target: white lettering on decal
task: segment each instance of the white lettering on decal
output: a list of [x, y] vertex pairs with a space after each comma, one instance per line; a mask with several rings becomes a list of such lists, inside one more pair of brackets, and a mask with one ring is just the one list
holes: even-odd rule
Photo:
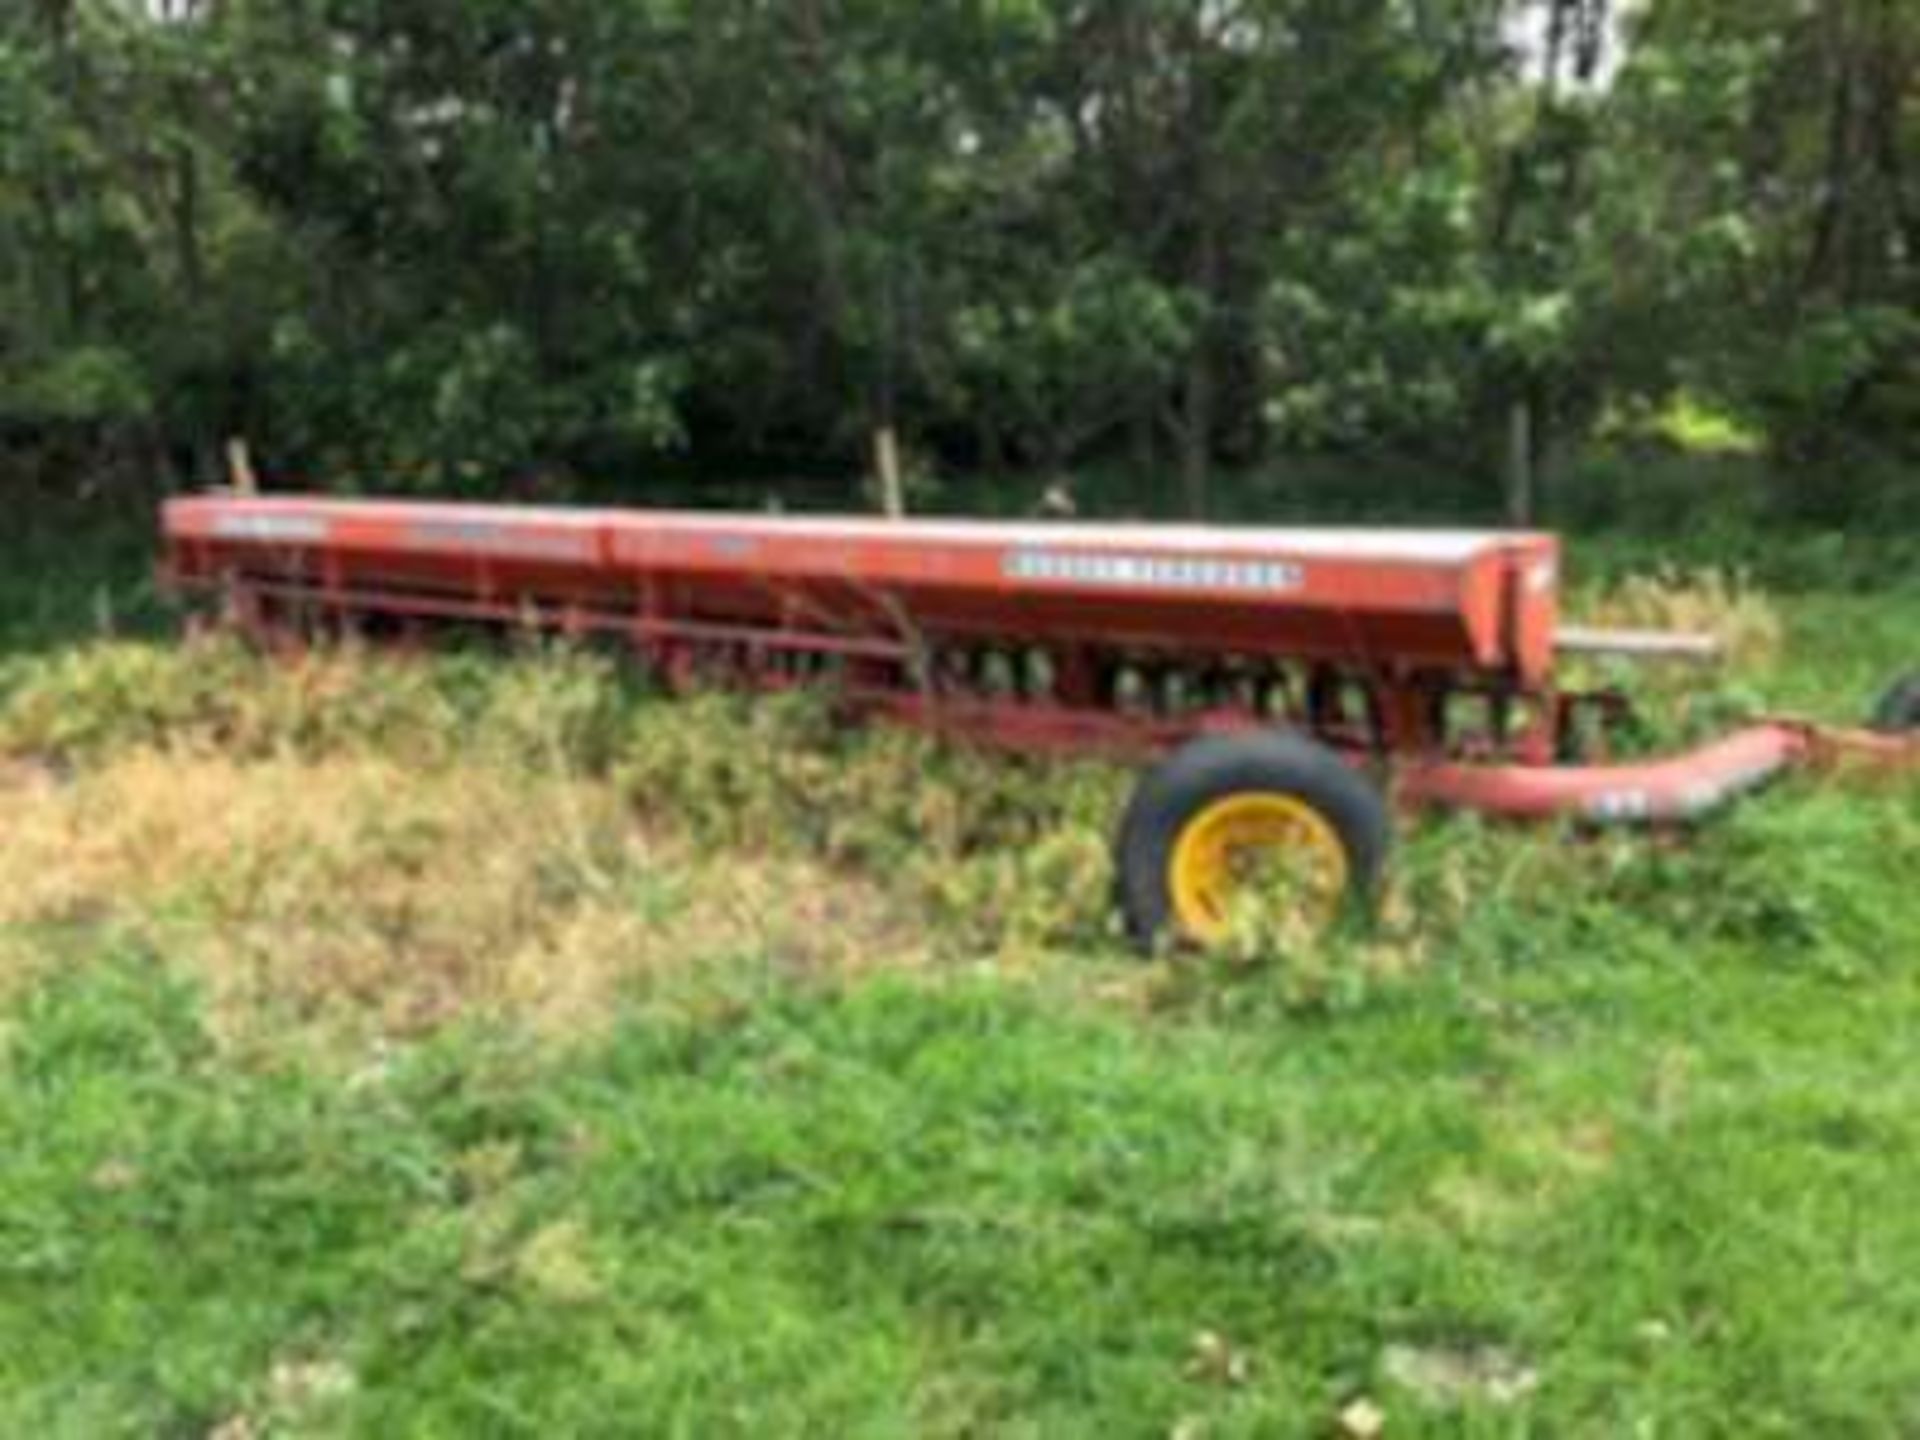
[[211, 528], [215, 537], [225, 539], [268, 542], [311, 543], [325, 540], [329, 533], [328, 521], [314, 517], [301, 516], [239, 514], [223, 514], [214, 516]]
[[1283, 561], [1249, 561], [1136, 554], [1116, 555], [1019, 547], [1006, 552], [1001, 569], [1008, 578], [1030, 582], [1169, 589], [1208, 589], [1263, 592], [1297, 591], [1305, 581], [1301, 566]]
[[591, 538], [583, 535], [532, 531], [492, 521], [444, 520], [418, 520], [406, 526], [406, 537], [412, 543], [430, 548], [475, 552], [522, 558], [565, 560], [584, 560], [592, 557]]

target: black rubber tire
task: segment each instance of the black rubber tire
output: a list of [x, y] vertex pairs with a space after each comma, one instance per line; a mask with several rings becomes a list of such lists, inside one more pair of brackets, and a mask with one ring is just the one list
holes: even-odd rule
[[1875, 707], [1869, 724], [1876, 731], [1888, 734], [1907, 734], [1920, 732], [1920, 672], [1903, 677], [1897, 681], [1884, 693]]
[[1245, 792], [1285, 794], [1308, 804], [1328, 821], [1346, 850], [1350, 879], [1343, 906], [1350, 913], [1364, 910], [1374, 895], [1390, 847], [1392, 823], [1379, 789], [1326, 746], [1287, 732], [1255, 731], [1241, 734], [1206, 737], [1187, 743], [1143, 777], [1135, 789], [1116, 836], [1115, 861], [1118, 900], [1130, 939], [1147, 951], [1174, 937], [1173, 902], [1167, 877], [1172, 854], [1181, 830], [1203, 808], [1227, 796]]

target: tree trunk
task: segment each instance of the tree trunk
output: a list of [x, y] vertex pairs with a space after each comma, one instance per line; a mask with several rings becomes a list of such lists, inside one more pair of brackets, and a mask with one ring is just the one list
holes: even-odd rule
[[1526, 528], [1533, 524], [1535, 508], [1535, 484], [1534, 465], [1535, 455], [1533, 402], [1531, 395], [1524, 395], [1513, 403], [1509, 413], [1507, 519], [1512, 526]]
[[988, 475], [999, 476], [1005, 473], [1007, 466], [1005, 439], [997, 419], [984, 408], [975, 418], [975, 423], [980, 465]]
[[1829, 59], [1834, 71], [1825, 142], [1825, 178], [1802, 273], [1801, 288], [1803, 296], [1831, 288], [1844, 294], [1848, 286], [1845, 244], [1856, 122], [1857, 99], [1855, 67], [1844, 7], [1832, 6], [1829, 12]]
[[1872, 79], [1869, 107], [1870, 145], [1887, 194], [1892, 225], [1909, 260], [1920, 259], [1920, 203], [1910, 191], [1902, 157], [1902, 140], [1908, 78], [1917, 57], [1904, 45], [1896, 23], [1894, 0], [1883, 0], [1879, 10], [1879, 40], [1875, 48], [1877, 62]]
[[1184, 421], [1180, 433], [1180, 470], [1183, 495], [1188, 513], [1194, 519], [1205, 519], [1209, 509], [1214, 390], [1213, 362], [1209, 347], [1203, 342], [1196, 345], [1189, 359], [1184, 382]]
[[1183, 386], [1184, 425], [1181, 434], [1181, 477], [1188, 513], [1197, 520], [1205, 517], [1209, 511], [1212, 450], [1216, 425], [1215, 413], [1218, 387], [1215, 347], [1219, 335], [1214, 313], [1220, 288], [1221, 257], [1220, 240], [1208, 185], [1198, 186], [1202, 211], [1197, 245], [1195, 287], [1201, 299], [1201, 316], [1188, 358]]
[[827, 107], [830, 90], [828, 34], [820, 0], [796, 0], [792, 13], [798, 32], [798, 58], [802, 92], [800, 127], [802, 138], [800, 172], [801, 199], [812, 235], [815, 265], [808, 319], [808, 349], [812, 354], [810, 369], [816, 369], [838, 348], [848, 307], [848, 287], [844, 267], [841, 203], [841, 163]]
[[177, 262], [183, 288], [190, 302], [197, 306], [205, 291], [205, 269], [200, 230], [200, 178], [198, 158], [189, 142], [181, 141], [174, 146], [174, 184], [173, 223]]
[[1152, 393], [1143, 386], [1136, 389], [1134, 399], [1128, 410], [1127, 427], [1129, 458], [1133, 469], [1143, 476], [1151, 474], [1158, 464], [1158, 446], [1155, 425], [1156, 402]]

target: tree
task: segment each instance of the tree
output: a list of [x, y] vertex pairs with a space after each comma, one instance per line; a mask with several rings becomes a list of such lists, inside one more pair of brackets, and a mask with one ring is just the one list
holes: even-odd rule
[[784, 464], [856, 472], [878, 427], [946, 471], [1068, 468], [1111, 459], [1173, 474], [1190, 513], [1217, 508], [1218, 476], [1294, 451], [1411, 452], [1484, 471], [1519, 404], [1541, 449], [1571, 449], [1611, 421], [1684, 398], [1759, 428], [1783, 456], [1911, 448], [1920, 401], [1920, 209], [1915, 180], [1920, 13], [1897, 0], [744, 0], [24, 0], [0, 14], [0, 426], [13, 450], [119, 457], [128, 470], [214, 475], [225, 436], [247, 435], [269, 476], [390, 488], [567, 490], [592, 477]]

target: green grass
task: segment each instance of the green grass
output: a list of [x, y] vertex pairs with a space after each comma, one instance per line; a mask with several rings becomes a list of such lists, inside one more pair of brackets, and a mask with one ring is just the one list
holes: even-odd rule
[[[701, 1018], [636, 1008], [603, 1046], [554, 1059], [496, 1032], [452, 1032], [352, 1079], [223, 1061], [194, 1021], [194, 1002], [135, 955], [99, 962], [42, 990], [16, 1014], [0, 1096], [6, 1235], [0, 1415], [8, 1434], [191, 1434], [243, 1412], [307, 1433], [1163, 1434], [1190, 1417], [1223, 1434], [1319, 1434], [1345, 1399], [1373, 1394], [1402, 1428], [1471, 1433], [1892, 1433], [1920, 1423], [1920, 1217], [1911, 1204], [1920, 1109], [1909, 1062], [1916, 985], [1897, 961], [1851, 977], [1755, 962], [1722, 943], [1685, 953], [1642, 940], [1508, 977], [1448, 975], [1332, 1023], [1262, 1012], [1137, 1023], [1087, 1015], [992, 981], [812, 994], [775, 987], [739, 1009]], [[1389, 1348], [1497, 1346], [1539, 1368], [1539, 1389], [1509, 1412], [1473, 1402], [1452, 1416], [1396, 1392], [1379, 1371]], [[1211, 1331], [1245, 1361], [1238, 1380], [1199, 1363], [1195, 1338]], [[340, 1394], [303, 1401], [295, 1374], [336, 1376]]]
[[[357, 659], [286, 673], [229, 652], [97, 645], [13, 574], [0, 705], [0, 755], [32, 769], [0, 811], [0, 1435], [1329, 1435], [1356, 1398], [1383, 1409], [1389, 1435], [1886, 1435], [1920, 1430], [1920, 1083], [1910, 1059], [1920, 1024], [1920, 786], [1883, 780], [1791, 781], [1679, 844], [1426, 823], [1407, 835], [1392, 912], [1373, 939], [1263, 966], [1141, 965], [1106, 939], [1097, 846], [1114, 778], [937, 755], [896, 737], [834, 738], [807, 713], [659, 704], [576, 662], [467, 659], [396, 668]], [[1733, 688], [1839, 718], [1918, 648], [1920, 591], [1792, 592], [1783, 652]], [[625, 936], [668, 935], [683, 954], [627, 968], [596, 952], [589, 1022], [557, 1034], [485, 961], [515, 946], [557, 971], [583, 962], [567, 917]], [[330, 889], [318, 902], [205, 847], [226, 833]], [[456, 991], [428, 1022], [393, 1022], [384, 993], [426, 974]], [[792, 929], [701, 918], [701, 898], [823, 916]], [[491, 810], [461, 799], [483, 781], [518, 807], [524, 834], [490, 846]], [[293, 817], [303, 771], [358, 780]], [[287, 998], [288, 965], [343, 967]], [[375, 985], [350, 963], [365, 945], [390, 945]], [[825, 927], [877, 953], [820, 958]], [[435, 868], [446, 844], [477, 868]]]

